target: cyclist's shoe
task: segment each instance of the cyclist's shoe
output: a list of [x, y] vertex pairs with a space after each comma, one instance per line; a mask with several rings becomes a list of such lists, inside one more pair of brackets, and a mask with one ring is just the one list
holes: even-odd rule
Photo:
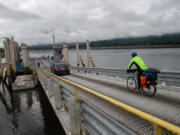
[[141, 92], [140, 89], [136, 89], [135, 92], [136, 93], [140, 93]]

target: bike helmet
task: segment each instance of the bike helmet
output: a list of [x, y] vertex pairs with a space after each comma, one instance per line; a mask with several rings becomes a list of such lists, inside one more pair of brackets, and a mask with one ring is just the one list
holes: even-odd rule
[[137, 52], [132, 52], [131, 55], [133, 57], [137, 56]]

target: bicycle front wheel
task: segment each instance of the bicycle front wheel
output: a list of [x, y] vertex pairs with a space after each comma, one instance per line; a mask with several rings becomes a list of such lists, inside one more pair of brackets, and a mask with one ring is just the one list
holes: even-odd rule
[[143, 94], [149, 97], [151, 97], [155, 95], [156, 91], [156, 85], [154, 83], [153, 85], [149, 85], [149, 87], [144, 87], [142, 88], [143, 92]]
[[127, 87], [130, 92], [134, 92], [136, 90], [137, 86], [136, 79], [133, 77], [128, 77], [127, 80]]

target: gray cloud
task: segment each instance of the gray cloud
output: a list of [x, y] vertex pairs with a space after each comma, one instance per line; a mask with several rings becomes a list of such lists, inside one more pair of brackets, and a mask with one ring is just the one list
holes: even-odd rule
[[41, 17], [34, 14], [33, 14], [26, 12], [14, 9], [11, 8], [4, 5], [0, 3], [0, 17], [1, 17], [5, 19], [19, 20], [19, 21], [27, 19], [40, 19]]
[[98, 0], [94, 1], [84, 0], [50, 0], [37, 0], [39, 1], [32, 0], [28, 0], [25, 2], [22, 0], [15, 0], [9, 2], [7, 7], [5, 3], [0, 4], [0, 34], [3, 34], [7, 36], [14, 35], [16, 40], [20, 42], [27, 42], [28, 44], [47, 43], [52, 42], [52, 33], [55, 33], [56, 37], [56, 42], [63, 42], [61, 41], [72, 42], [77, 40], [81, 41], [85, 41], [87, 39], [91, 40], [108, 39], [127, 36], [141, 36], [152, 35], [175, 32], [180, 32], [180, 0], [163, 0], [159, 1], [155, 0], [140, 0], [136, 1], [132, 0]]

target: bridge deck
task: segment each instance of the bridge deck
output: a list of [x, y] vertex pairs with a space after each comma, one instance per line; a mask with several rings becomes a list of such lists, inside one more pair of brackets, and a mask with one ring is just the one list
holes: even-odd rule
[[[84, 74], [77, 74], [75, 72], [68, 76], [64, 76], [65, 79], [71, 80], [89, 88], [90, 88], [110, 97], [117, 100], [134, 107], [138, 109], [153, 115], [164, 120], [174, 124], [178, 126], [180, 126], [180, 114], [179, 116], [180, 108], [180, 104], [179, 106], [180, 101], [179, 96], [180, 98], [180, 92], [178, 91], [172, 91], [164, 89], [158, 89], [158, 91], [155, 97], [150, 98], [146, 97], [143, 95], [139, 94], [131, 93], [127, 91], [125, 83], [117, 81], [118, 80], [101, 77]], [[80, 91], [80, 97], [89, 103], [95, 106], [107, 114], [121, 123], [127, 126], [139, 134], [150, 134], [148, 135], [152, 134], [153, 130], [153, 125], [146, 121], [141, 119], [130, 113], [121, 109], [90, 94], [84, 91]], [[63, 82], [63, 86], [72, 93], [74, 93], [74, 87], [68, 84], [64, 83]], [[44, 60], [41, 61], [42, 65], [41, 66], [47, 69], [49, 69], [49, 62], [48, 62]]]
[[[81, 74], [73, 73], [69, 76], [64, 76], [65, 79], [71, 80], [94, 90], [110, 97], [117, 100], [127, 104], [145, 112], [174, 124], [180, 126], [180, 114], [179, 116], [180, 108], [180, 91], [172, 91], [164, 89], [159, 89], [154, 97], [147, 97], [143, 95], [140, 93], [131, 93], [127, 90], [126, 85], [125, 83], [119, 83], [118, 81], [101, 77], [88, 75], [86, 74]], [[116, 117], [116, 119], [118, 118], [120, 117]]]

